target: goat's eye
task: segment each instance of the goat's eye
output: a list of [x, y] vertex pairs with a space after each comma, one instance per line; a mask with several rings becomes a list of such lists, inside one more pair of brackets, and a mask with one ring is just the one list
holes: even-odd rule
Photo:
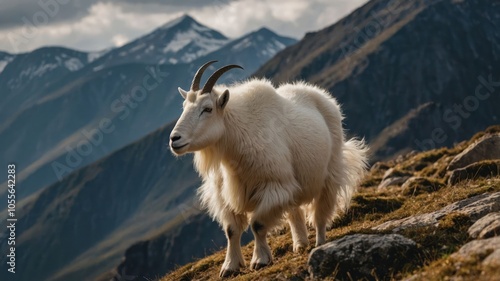
[[212, 112], [212, 108], [205, 108], [204, 107], [203, 112], [208, 112], [208, 113]]

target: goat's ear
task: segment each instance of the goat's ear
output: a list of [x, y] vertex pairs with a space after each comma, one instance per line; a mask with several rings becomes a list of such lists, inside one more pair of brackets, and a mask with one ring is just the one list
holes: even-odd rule
[[229, 99], [230, 93], [229, 95], [229, 90], [226, 89], [218, 98], [217, 101], [217, 105], [222, 109], [226, 106]]
[[178, 90], [181, 95], [185, 100], [187, 96], [187, 94], [188, 92], [179, 87], [178, 86]]

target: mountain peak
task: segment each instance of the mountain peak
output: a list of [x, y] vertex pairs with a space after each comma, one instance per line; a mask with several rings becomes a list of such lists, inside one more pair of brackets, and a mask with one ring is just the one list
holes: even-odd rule
[[273, 38], [277, 39], [280, 41], [287, 42], [286, 45], [290, 45], [296, 43], [297, 41], [296, 39], [284, 36], [278, 34], [272, 30], [266, 27], [261, 27], [261, 28], [244, 36], [244, 38], [252, 38], [252, 40], [256, 40], [260, 41], [261, 40], [267, 40]]
[[275, 32], [266, 27], [262, 27], [256, 31], [254, 32], [257, 33], [263, 34], [278, 35]]
[[106, 61], [105, 65], [123, 64], [127, 62], [139, 60], [143, 62], [164, 64], [163, 63], [175, 64], [180, 63], [188, 63], [206, 54], [218, 49], [228, 43], [229, 39], [225, 36], [217, 31], [201, 24], [189, 15], [184, 14], [147, 34], [119, 48], [107, 53], [101, 60]]
[[159, 28], [162, 29], [169, 29], [174, 27], [190, 25], [192, 24], [201, 25], [193, 18], [189, 15], [187, 14], [185, 14], [181, 16], [166, 23]]

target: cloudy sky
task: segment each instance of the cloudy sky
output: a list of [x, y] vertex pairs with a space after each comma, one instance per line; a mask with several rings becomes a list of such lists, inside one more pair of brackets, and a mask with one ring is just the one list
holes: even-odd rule
[[13, 53], [30, 51], [39, 47], [49, 45], [59, 45], [86, 51], [95, 51], [122, 45], [131, 40], [147, 33], [175, 18], [187, 13], [203, 24], [218, 30], [227, 36], [235, 38], [265, 25], [280, 34], [300, 38], [307, 32], [320, 29], [333, 23], [366, 2], [368, 0], [183, 0], [49, 0], [0, 0], [0, 50]]

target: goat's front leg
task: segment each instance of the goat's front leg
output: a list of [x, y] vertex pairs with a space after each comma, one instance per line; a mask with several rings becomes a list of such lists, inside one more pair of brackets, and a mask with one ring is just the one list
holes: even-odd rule
[[246, 215], [238, 215], [231, 212], [228, 212], [224, 219], [223, 223], [223, 227], [227, 238], [228, 243], [225, 260], [220, 273], [220, 277], [228, 277], [236, 275], [240, 272], [240, 268], [245, 267], [245, 263], [242, 255], [240, 242], [243, 231], [247, 228], [248, 223]]

